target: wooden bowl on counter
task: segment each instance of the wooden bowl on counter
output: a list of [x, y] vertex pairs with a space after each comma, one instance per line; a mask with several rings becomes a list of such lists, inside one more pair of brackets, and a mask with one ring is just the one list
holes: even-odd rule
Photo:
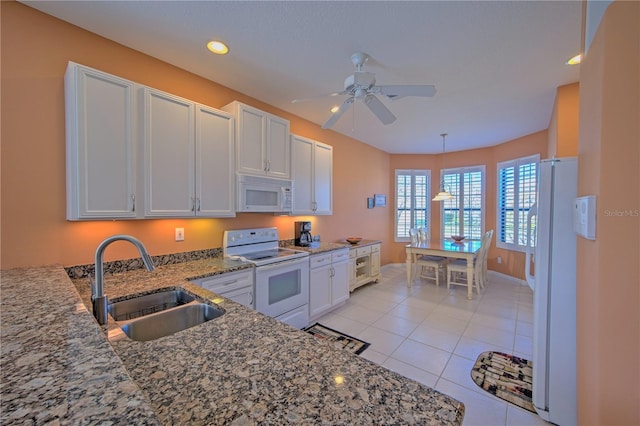
[[465, 238], [465, 236], [452, 235], [451, 237], [454, 241], [454, 242], [458, 243], [462, 242]]
[[354, 245], [360, 242], [363, 239], [360, 237], [350, 237], [346, 238], [346, 241], [353, 245]]

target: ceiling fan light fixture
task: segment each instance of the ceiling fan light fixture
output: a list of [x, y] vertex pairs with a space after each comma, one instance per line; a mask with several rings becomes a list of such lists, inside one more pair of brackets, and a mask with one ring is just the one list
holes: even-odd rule
[[220, 41], [216, 40], [212, 40], [207, 43], [207, 49], [213, 53], [221, 55], [228, 54], [229, 50], [228, 46], [224, 43]]
[[571, 65], [577, 65], [581, 63], [582, 55], [583, 54], [579, 54], [577, 55], [576, 55], [566, 61], [566, 64]]
[[339, 111], [340, 107], [338, 106], [332, 106], [330, 110], [331, 113], [337, 113], [335, 112]]

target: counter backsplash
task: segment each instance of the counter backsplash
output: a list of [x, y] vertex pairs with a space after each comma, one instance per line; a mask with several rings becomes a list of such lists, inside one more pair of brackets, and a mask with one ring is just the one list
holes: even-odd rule
[[[208, 249], [162, 255], [152, 256], [155, 266], [169, 265], [210, 258], [223, 257], [223, 248], [216, 248]], [[104, 263], [104, 274], [111, 274], [131, 271], [144, 268], [144, 265], [139, 257], [130, 259], [120, 260]], [[94, 275], [95, 264], [87, 264], [85, 265], [80, 265], [65, 267], [65, 270], [71, 279], [78, 279], [87, 278]], [[284, 247], [294, 245], [295, 239], [279, 240], [279, 246]]]

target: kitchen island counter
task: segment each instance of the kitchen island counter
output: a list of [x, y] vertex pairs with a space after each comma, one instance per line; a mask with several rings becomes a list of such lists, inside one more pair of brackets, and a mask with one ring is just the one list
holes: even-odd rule
[[[461, 424], [465, 405], [452, 398], [332, 345], [190, 283], [185, 279], [208, 275], [205, 261], [199, 266], [173, 265], [160, 267], [151, 273], [141, 270], [105, 276], [105, 292], [111, 297], [166, 287], [179, 286], [217, 303], [227, 312], [221, 317], [173, 335], [147, 342], [136, 342], [115, 333], [108, 339], [87, 310], [77, 307], [79, 298], [70, 279], [58, 279], [53, 285], [75, 295], [64, 302], [51, 297], [36, 301], [45, 309], [49, 305], [64, 304], [75, 308], [80, 321], [61, 321], [48, 327], [67, 338], [41, 347], [43, 362], [70, 340], [85, 339], [69, 332], [70, 327], [80, 327], [100, 343], [83, 345], [87, 351], [101, 350], [99, 358], [84, 357], [82, 367], [90, 372], [97, 361], [107, 359], [131, 377], [132, 392], [120, 395], [123, 402], [144, 395], [148, 401], [140, 400], [137, 406], [153, 423], [155, 415], [161, 424], [394, 424]], [[102, 419], [121, 419], [133, 414], [124, 403], [115, 403]], [[47, 270], [35, 269], [30, 272], [30, 287], [21, 289], [25, 293], [37, 288], [49, 274]], [[3, 328], [13, 320], [5, 315], [4, 304], [20, 288], [13, 285], [8, 293], [3, 275]], [[13, 412], [23, 409], [36, 411], [37, 401], [23, 408], [24, 400], [15, 398]], [[74, 280], [82, 298], [88, 301], [88, 286], [85, 280]], [[34, 301], [33, 297], [19, 299], [16, 309], [31, 310]], [[3, 385], [3, 419], [10, 414], [5, 406], [5, 392], [14, 391]], [[24, 383], [34, 379], [26, 368], [20, 371]], [[36, 328], [38, 318], [24, 318]], [[3, 384], [5, 377], [5, 351], [3, 342]], [[37, 339], [48, 332], [39, 329]], [[107, 329], [113, 332], [115, 326], [112, 321]], [[130, 422], [139, 422], [137, 417], [130, 417]], [[64, 273], [61, 267], [56, 273]]]

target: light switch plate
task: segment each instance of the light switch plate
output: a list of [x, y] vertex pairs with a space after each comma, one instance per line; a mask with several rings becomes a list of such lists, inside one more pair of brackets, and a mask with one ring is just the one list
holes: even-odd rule
[[574, 214], [574, 229], [577, 234], [587, 239], [594, 240], [596, 239], [596, 196], [585, 196], [583, 197], [579, 197], [575, 199]]

